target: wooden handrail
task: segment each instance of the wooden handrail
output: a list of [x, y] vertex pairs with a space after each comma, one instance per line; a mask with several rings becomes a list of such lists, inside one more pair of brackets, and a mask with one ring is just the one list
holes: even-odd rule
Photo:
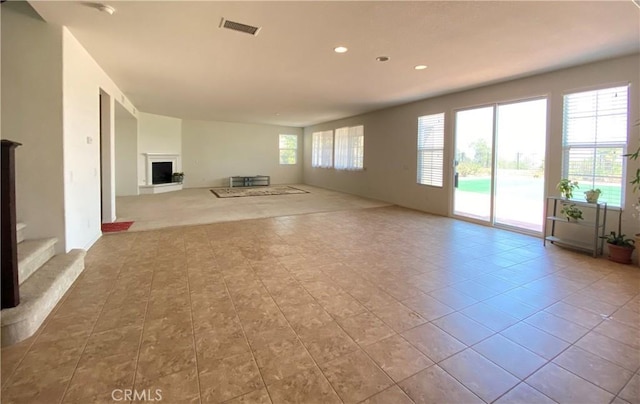
[[0, 141], [1, 145], [0, 204], [0, 214], [1, 274], [1, 306], [3, 309], [17, 306], [20, 302], [17, 252], [16, 215], [15, 174], [15, 149], [22, 144], [12, 141], [4, 139]]

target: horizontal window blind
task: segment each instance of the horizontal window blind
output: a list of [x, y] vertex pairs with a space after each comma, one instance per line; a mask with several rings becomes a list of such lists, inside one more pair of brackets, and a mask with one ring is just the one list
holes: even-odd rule
[[443, 186], [444, 146], [444, 113], [423, 116], [418, 118], [418, 141], [417, 147], [418, 153], [417, 178], [417, 182], [421, 184], [441, 187]]
[[362, 125], [358, 126], [335, 129], [335, 168], [342, 170], [359, 170], [363, 169], [364, 137], [364, 129]]
[[329, 130], [330, 131], [314, 132], [312, 135], [312, 167], [328, 168], [333, 167], [333, 131]]
[[578, 181], [580, 190], [585, 191], [595, 187], [601, 190], [600, 200], [614, 206], [622, 206], [624, 154], [626, 150], [628, 126], [628, 86], [610, 88], [564, 95], [563, 122], [563, 177]]

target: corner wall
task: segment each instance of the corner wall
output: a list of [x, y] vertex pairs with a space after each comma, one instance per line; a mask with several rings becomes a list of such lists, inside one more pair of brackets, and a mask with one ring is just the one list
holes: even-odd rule
[[115, 104], [115, 178], [116, 196], [131, 196], [138, 195], [138, 178], [137, 155], [138, 124], [136, 119], [124, 108], [117, 101]]
[[[450, 215], [452, 200], [453, 172], [452, 168], [454, 143], [453, 134], [454, 110], [500, 102], [512, 101], [540, 96], [548, 96], [548, 123], [546, 165], [546, 191], [548, 195], [556, 195], [555, 185], [561, 178], [562, 146], [562, 106], [564, 93], [623, 83], [630, 83], [630, 123], [635, 122], [639, 118], [640, 54], [585, 65], [448, 95], [428, 99], [392, 108], [331, 122], [311, 126], [304, 129], [304, 182], [308, 184], [385, 201], [423, 211], [446, 216]], [[363, 124], [365, 134], [364, 171], [358, 172], [340, 171], [311, 167], [311, 137], [313, 132]], [[445, 112], [444, 187], [438, 188], [416, 184], [417, 157], [417, 120], [419, 116]], [[627, 185], [623, 218], [623, 232], [630, 234], [639, 233], [638, 221], [632, 217], [633, 205], [639, 196], [631, 193], [631, 186]], [[630, 127], [628, 150], [635, 150], [638, 145], [638, 128]], [[617, 228], [618, 212], [610, 212], [607, 228]], [[639, 166], [638, 162], [631, 161], [626, 169], [628, 181]]]
[[[243, 175], [270, 175], [272, 184], [293, 184], [302, 182], [303, 173], [302, 155], [303, 143], [302, 128], [210, 121], [183, 120], [182, 131], [183, 170], [185, 174], [185, 187], [212, 187], [228, 186], [230, 176]], [[287, 134], [298, 135], [298, 163], [294, 165], [279, 165], [279, 134]]]
[[[138, 140], [137, 149], [138, 185], [146, 185], [146, 170], [144, 153], [159, 153], [176, 154], [180, 155], [182, 161], [182, 120], [177, 118], [140, 112], [138, 118]], [[181, 171], [181, 167], [178, 167], [178, 171]]]
[[0, 109], [2, 138], [16, 141], [23, 144], [16, 151], [17, 220], [27, 223], [26, 238], [56, 237], [59, 241], [56, 245], [57, 253], [65, 250], [64, 190], [63, 173], [63, 134], [62, 71], [63, 67], [62, 52], [62, 27], [46, 24], [27, 2], [6, 2], [1, 5], [1, 103]]

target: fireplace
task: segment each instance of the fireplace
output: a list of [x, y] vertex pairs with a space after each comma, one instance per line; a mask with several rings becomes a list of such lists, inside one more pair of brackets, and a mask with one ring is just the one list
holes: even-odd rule
[[181, 183], [172, 183], [172, 174], [175, 172], [180, 172], [182, 168], [181, 164], [180, 155], [176, 154], [162, 153], [142, 153], [145, 157], [145, 177], [143, 183], [139, 185], [139, 190], [140, 194], [151, 194], [175, 191], [181, 190], [183, 186]]
[[163, 184], [172, 182], [173, 164], [170, 160], [167, 162], [152, 162], [152, 184]]
[[[171, 174], [174, 172], [181, 172], [180, 156], [178, 154], [156, 153], [142, 153], [145, 157], [146, 175], [145, 174], [144, 186], [151, 186], [157, 184], [162, 184], [171, 183]], [[168, 180], [165, 179], [163, 182], [157, 182], [155, 170], [157, 163], [165, 163], [168, 168], [165, 168], [170, 171]]]

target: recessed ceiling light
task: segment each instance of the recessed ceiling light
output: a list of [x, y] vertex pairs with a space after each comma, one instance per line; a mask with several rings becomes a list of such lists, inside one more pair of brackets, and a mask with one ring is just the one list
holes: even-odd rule
[[337, 53], [346, 53], [348, 50], [349, 49], [343, 46], [339, 46], [333, 49]]
[[116, 11], [114, 7], [108, 5], [102, 4], [100, 4], [98, 8], [101, 11], [106, 13], [110, 15], [113, 15], [115, 12]]
[[376, 56], [376, 61], [383, 62], [385, 62], [389, 60], [390, 58], [387, 56], [378, 56], [377, 58]]
[[416, 70], [423, 70], [427, 68], [427, 66], [425, 65], [417, 65], [413, 68]]

